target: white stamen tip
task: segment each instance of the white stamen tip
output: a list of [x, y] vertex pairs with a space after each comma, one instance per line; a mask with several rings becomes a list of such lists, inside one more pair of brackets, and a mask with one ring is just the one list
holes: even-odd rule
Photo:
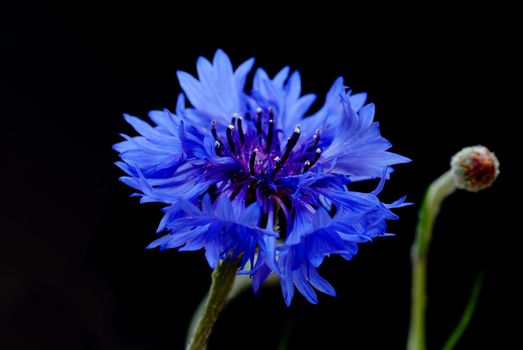
[[218, 147], [221, 145], [219, 141], [215, 141], [215, 146]]
[[233, 126], [232, 124], [228, 126], [229, 130], [230, 128], [231, 130], [235, 128], [234, 125]]
[[316, 151], [316, 153], [320, 154], [321, 153], [321, 149], [319, 148], [317, 148]]
[[280, 162], [281, 161], [280, 157], [276, 156], [274, 159], [275, 162]]
[[258, 107], [256, 109], [256, 113], [260, 114], [261, 113], [263, 112], [262, 108]]

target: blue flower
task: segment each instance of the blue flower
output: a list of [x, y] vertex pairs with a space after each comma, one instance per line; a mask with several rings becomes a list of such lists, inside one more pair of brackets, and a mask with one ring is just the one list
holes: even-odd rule
[[[116, 163], [127, 175], [120, 179], [135, 190], [142, 203], [157, 202], [164, 204], [164, 214], [157, 232], [168, 232], [147, 248], [190, 250], [204, 249], [209, 265], [214, 269], [219, 260], [240, 259], [240, 273], [251, 274], [255, 292], [271, 273], [279, 274], [285, 302], [290, 305], [296, 287], [311, 303], [318, 303], [314, 289], [335, 296], [334, 288], [318, 274], [317, 270], [326, 256], [337, 254], [349, 260], [356, 254], [358, 244], [386, 234], [386, 220], [397, 219], [390, 210], [404, 205], [403, 199], [391, 204], [384, 204], [377, 198], [394, 164], [409, 162], [407, 158], [387, 151], [392, 145], [381, 136], [378, 123], [374, 121], [374, 105], [365, 103], [366, 94], [352, 94], [344, 85], [342, 78], [337, 79], [327, 94], [323, 107], [311, 115], [306, 115], [317, 96], [310, 94], [302, 96], [300, 75], [286, 67], [272, 78], [261, 68], [255, 72], [251, 91], [245, 92], [246, 79], [254, 63], [253, 59], [246, 61], [235, 70], [226, 54], [218, 49], [212, 62], [200, 57], [197, 63], [198, 79], [185, 72], [178, 72], [178, 78], [184, 93], [179, 95], [175, 111], [150, 111], [149, 116], [154, 125], [125, 114], [125, 119], [140, 136], [121, 135], [126, 139], [114, 146], [122, 161]], [[361, 193], [350, 190], [352, 182], [381, 178], [377, 189], [371, 193]]]

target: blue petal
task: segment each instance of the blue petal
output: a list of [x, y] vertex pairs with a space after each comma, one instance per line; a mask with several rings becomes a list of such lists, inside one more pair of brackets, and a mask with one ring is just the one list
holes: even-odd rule
[[270, 275], [272, 271], [267, 265], [264, 265], [258, 269], [253, 275], [252, 281], [253, 291], [257, 294], [261, 285], [267, 278]]
[[283, 86], [284, 83], [288, 76], [290, 69], [290, 68], [288, 65], [279, 71], [275, 77], [274, 76], [273, 82], [275, 85], [280, 87]]
[[288, 307], [291, 303], [294, 295], [294, 284], [291, 278], [281, 278], [280, 282], [282, 290], [282, 294], [283, 294], [285, 302]]
[[255, 61], [253, 57], [243, 63], [238, 67], [234, 73], [234, 76], [236, 87], [242, 90], [243, 91], [248, 73], [250, 72]]
[[301, 268], [299, 271], [294, 271], [293, 273], [293, 277], [294, 283], [296, 287], [300, 292], [310, 303], [317, 304], [318, 302], [316, 294], [310, 284], [308, 283], [307, 278], [305, 274]]
[[205, 105], [212, 102], [207, 99], [202, 93], [201, 88], [199, 81], [189, 74], [185, 72], [181, 71], [177, 71], [177, 75], [180, 85], [184, 91], [191, 104], [197, 108], [205, 108]]
[[216, 70], [218, 74], [218, 78], [220, 79], [227, 80], [231, 78], [233, 74], [233, 70], [231, 62], [229, 58], [222, 49], [218, 49], [215, 54], [213, 61], [213, 63], [216, 68]]
[[336, 293], [334, 288], [326, 280], [321, 277], [315, 269], [310, 269], [309, 272], [309, 281], [313, 287], [322, 292], [328, 295], [332, 296], [336, 296]]
[[234, 218], [234, 209], [232, 206], [231, 202], [228, 197], [224, 196], [220, 196], [215, 203], [216, 213], [218, 217], [224, 220], [233, 220]]
[[220, 257], [221, 252], [220, 250], [221, 246], [214, 244], [207, 244], [206, 247], [205, 255], [209, 265], [213, 269], [217, 267]]
[[367, 93], [359, 93], [357, 94], [351, 95], [349, 96], [350, 102], [355, 111], [359, 111], [364, 105], [367, 98]]
[[287, 88], [287, 99], [292, 101], [296, 100], [300, 97], [301, 91], [301, 80], [300, 75], [298, 71], [295, 71], [291, 76], [288, 83]]
[[161, 140], [168, 137], [168, 135], [163, 134], [157, 131], [147, 123], [138, 118], [131, 116], [125, 113], [124, 116], [125, 120], [139, 133], [149, 139], [154, 140], [156, 139]]

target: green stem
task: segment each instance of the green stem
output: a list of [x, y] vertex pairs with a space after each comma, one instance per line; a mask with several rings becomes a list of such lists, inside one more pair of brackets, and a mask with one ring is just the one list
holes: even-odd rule
[[[225, 303], [224, 309], [230, 301], [247, 289], [252, 286], [252, 281], [249, 275], [238, 275], [235, 280], [232, 288], [229, 294]], [[206, 295], [201, 302], [195, 311], [191, 320], [190, 324], [188, 328], [187, 337], [187, 343], [189, 342], [195, 332], [196, 328], [200, 322], [203, 316], [204, 310], [208, 299], [208, 295]], [[276, 274], [271, 274], [264, 283], [264, 286], [278, 285], [279, 280]], [[202, 349], [205, 350], [206, 346]]]
[[291, 333], [293, 327], [293, 323], [291, 319], [287, 324], [283, 332], [278, 348], [278, 350], [287, 350], [288, 345]]
[[[232, 288], [229, 294], [225, 303], [224, 307], [235, 297], [252, 285], [252, 281], [248, 275], [239, 275], [235, 280]], [[192, 338], [198, 325], [202, 319], [206, 304], [207, 304], [208, 295], [206, 295], [201, 302], [195, 311], [191, 320], [190, 324], [188, 328], [187, 337], [187, 342], [189, 342]], [[206, 347], [202, 348], [206, 350]]]
[[218, 317], [226, 302], [228, 296], [233, 286], [238, 269], [238, 261], [231, 261], [226, 263], [221, 262], [212, 274], [212, 283], [210, 289], [208, 298], [203, 313], [203, 315], [196, 328], [191, 340], [187, 346], [186, 350], [200, 350], [204, 349], [213, 327], [216, 322]]
[[477, 279], [471, 294], [469, 301], [467, 305], [460, 321], [444, 346], [442, 350], [452, 350], [460, 339], [471, 320], [475, 309], [480, 292], [483, 281], [483, 274], [480, 274]]
[[448, 171], [430, 185], [425, 195], [419, 214], [419, 218], [416, 233], [416, 237], [411, 251], [412, 267], [411, 315], [411, 321], [407, 346], [407, 350], [426, 350], [425, 325], [426, 314], [427, 264], [427, 259], [428, 251], [431, 240], [434, 223], [440, 209], [443, 200], [455, 190], [452, 174]]

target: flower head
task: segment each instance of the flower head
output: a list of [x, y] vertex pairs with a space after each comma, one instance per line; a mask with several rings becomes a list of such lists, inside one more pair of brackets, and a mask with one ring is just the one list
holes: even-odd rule
[[451, 162], [451, 167], [454, 178], [454, 183], [457, 188], [473, 192], [477, 192], [491, 186], [494, 182], [499, 174], [499, 161], [493, 152], [483, 146], [473, 146], [464, 148], [452, 157]]
[[[148, 247], [173, 248], [178, 247], [182, 250], [204, 249], [210, 266], [214, 268], [220, 259], [241, 258], [241, 271], [252, 276], [255, 291], [272, 272], [279, 275], [286, 303], [291, 303], [295, 287], [312, 303], [318, 302], [313, 288], [334, 296], [334, 289], [316, 272], [326, 255], [338, 254], [349, 260], [356, 252], [357, 244], [385, 234], [385, 220], [397, 218], [389, 209], [403, 205], [403, 199], [387, 206], [377, 198], [392, 165], [407, 162], [407, 158], [387, 151], [392, 145], [381, 136], [372, 104], [364, 105], [366, 94], [353, 94], [344, 87], [342, 78], [337, 79], [327, 95], [323, 107], [316, 113], [306, 116], [316, 97], [310, 93], [301, 97], [301, 79], [298, 72], [291, 73], [287, 66], [272, 78], [261, 68], [256, 71], [251, 92], [245, 92], [246, 78], [254, 63], [252, 58], [235, 69], [224, 52], [218, 49], [212, 63], [203, 57], [197, 61], [198, 80], [186, 72], [177, 72], [184, 93], [179, 95], [175, 111], [151, 111], [149, 116], [155, 126], [126, 114], [125, 119], [139, 134], [115, 145], [122, 161], [117, 163], [127, 174], [121, 181], [137, 190], [142, 202], [165, 203], [164, 216], [157, 231], [168, 233], [154, 242]], [[350, 191], [350, 182], [381, 178], [379, 188], [371, 194]]]

